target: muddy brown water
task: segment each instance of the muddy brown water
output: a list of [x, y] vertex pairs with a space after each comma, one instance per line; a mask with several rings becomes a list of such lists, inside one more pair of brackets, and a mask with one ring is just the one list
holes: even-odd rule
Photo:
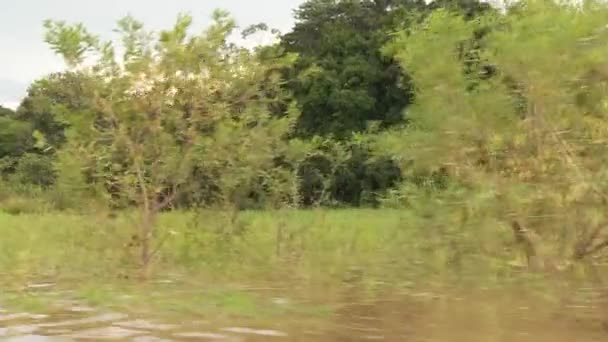
[[363, 341], [421, 341], [487, 342], [528, 341], [533, 342], [608, 341], [608, 306], [604, 295], [606, 291], [594, 288], [580, 288], [559, 300], [547, 301], [509, 291], [477, 291], [450, 293], [417, 292], [399, 296], [379, 296], [374, 299], [359, 299], [354, 295], [344, 297], [332, 304], [335, 310], [327, 316], [306, 318], [285, 316], [278, 317], [265, 326], [234, 318], [230, 322], [196, 318], [179, 321], [165, 321], [154, 318], [111, 312], [76, 304], [49, 315], [34, 314], [0, 309], [0, 341], [101, 341], [105, 340], [150, 342], [159, 341]]

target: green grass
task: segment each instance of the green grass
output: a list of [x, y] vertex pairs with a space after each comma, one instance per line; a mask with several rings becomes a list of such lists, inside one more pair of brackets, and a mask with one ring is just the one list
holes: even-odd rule
[[[328, 210], [243, 212], [234, 221], [229, 213], [214, 211], [165, 213], [158, 218], [156, 241], [164, 241], [154, 262], [153, 277], [147, 282], [137, 281], [138, 247], [127, 247], [137, 223], [136, 213], [124, 212], [111, 219], [106, 213], [84, 215], [53, 213], [13, 215], [0, 213], [0, 269], [3, 289], [0, 301], [28, 307], [42, 307], [48, 298], [24, 289], [28, 283], [53, 282], [55, 292], [70, 290], [71, 296], [90, 304], [138, 312], [162, 312], [166, 315], [213, 317], [244, 317], [264, 319], [280, 316], [321, 317], [330, 315], [344, 298], [380, 298], [384, 296], [422, 292], [444, 292], [456, 288], [466, 289], [511, 287], [527, 289], [540, 295], [548, 295], [553, 284], [557, 290], [563, 279], [523, 272], [508, 265], [517, 251], [505, 249], [512, 236], [490, 224], [461, 228], [476, 230], [467, 234], [442, 226], [439, 219], [422, 219], [405, 210]], [[288, 298], [288, 304], [275, 304], [272, 298]]]

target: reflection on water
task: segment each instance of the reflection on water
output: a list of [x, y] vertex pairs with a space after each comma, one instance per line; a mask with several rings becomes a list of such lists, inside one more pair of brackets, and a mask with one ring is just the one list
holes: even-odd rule
[[[588, 287], [579, 289], [557, 300], [544, 300], [539, 297], [507, 290], [457, 292], [449, 293], [418, 292], [405, 295], [376, 295], [374, 300], [364, 299], [355, 288], [345, 290], [338, 301], [330, 304], [336, 309], [331, 315], [303, 320], [295, 319], [285, 315], [264, 326], [235, 318], [230, 322], [213, 322], [198, 323], [194, 318], [191, 322], [167, 322], [145, 317], [132, 317], [126, 314], [97, 312], [93, 309], [82, 310], [79, 306], [46, 316], [15, 312], [0, 311], [0, 337], [7, 341], [68, 341], [91, 340], [146, 341], [410, 341], [492, 342], [497, 341], [565, 342], [578, 341], [608, 341], [608, 313], [604, 296], [606, 290]], [[298, 300], [291, 298], [282, 302]]]

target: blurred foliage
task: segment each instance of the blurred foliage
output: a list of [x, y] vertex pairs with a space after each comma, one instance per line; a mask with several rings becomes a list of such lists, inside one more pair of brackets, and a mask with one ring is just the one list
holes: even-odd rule
[[3, 107], [4, 106], [0, 106], [0, 117], [10, 117], [14, 116], [14, 112], [12, 109]]
[[20, 157], [16, 166], [14, 176], [10, 179], [24, 184], [29, 184], [39, 186], [43, 188], [47, 188], [54, 184], [56, 176], [53, 163], [50, 157], [38, 154], [28, 153]]
[[[441, 171], [448, 176], [448, 188], [458, 191], [434, 191], [433, 196], [439, 201], [434, 210], [441, 213], [460, 212], [467, 229], [485, 229], [478, 221], [483, 218], [492, 218], [494, 226], [524, 226], [525, 241], [534, 241], [535, 252], [547, 251], [554, 262], [583, 258], [603, 252], [608, 236], [605, 230], [606, 188], [606, 174], [601, 166], [606, 151], [605, 108], [600, 105], [606, 96], [601, 74], [608, 36], [604, 25], [608, 7], [592, 1], [579, 4], [559, 4], [548, 1], [526, 1], [509, 8], [505, 14], [488, 13], [471, 22], [457, 12], [446, 10], [435, 11], [416, 27], [398, 34], [385, 50], [397, 58], [416, 82], [416, 103], [408, 109], [411, 126], [404, 130], [395, 130], [378, 139], [377, 149], [392, 151], [406, 165], [415, 165], [411, 170], [434, 173]], [[419, 205], [420, 191], [405, 184], [401, 192], [401, 200], [413, 206]], [[462, 47], [474, 39], [478, 41], [473, 47], [478, 63], [470, 63], [463, 68]], [[487, 65], [493, 66], [493, 74], [488, 77]]]
[[246, 49], [230, 43], [229, 37], [236, 32], [236, 24], [226, 12], [216, 11], [209, 26], [201, 33], [191, 33], [193, 17], [180, 15], [171, 29], [150, 33], [137, 19], [127, 16], [118, 22], [120, 49], [88, 32], [84, 25], [46, 20], [46, 42], [65, 59], [69, 69], [34, 82], [16, 113], [0, 107], [0, 169], [4, 187], [15, 187], [15, 193], [46, 191], [55, 208], [78, 207], [87, 197], [112, 208], [155, 207], [159, 210], [217, 206], [236, 210], [296, 207], [386, 206], [410, 209], [417, 221], [441, 231], [442, 245], [462, 255], [464, 249], [492, 253], [474, 238], [519, 226], [540, 239], [535, 248], [547, 248], [560, 260], [601, 255], [608, 242], [605, 216], [608, 185], [604, 168], [608, 128], [606, 124], [608, 69], [604, 60], [608, 38], [605, 22], [608, 6], [592, 0], [574, 4], [535, 0], [501, 4], [500, 11], [476, 1], [326, 0], [307, 0], [296, 10], [294, 28], [282, 36], [262, 23], [242, 31], [244, 37], [264, 31], [278, 36], [276, 44]]
[[33, 147], [33, 135], [32, 137], [33, 130], [31, 124], [27, 122], [19, 121], [7, 116], [0, 116], [0, 158], [14, 157], [18, 157]]
[[[293, 90], [302, 112], [297, 128], [297, 133], [302, 136], [331, 135], [343, 139], [348, 139], [352, 133], [364, 131], [370, 122], [375, 121], [388, 126], [403, 122], [402, 109], [411, 102], [411, 87], [407, 75], [403, 75], [398, 65], [390, 59], [381, 55], [380, 48], [387, 42], [395, 17], [401, 13], [387, 10], [391, 4], [369, 1], [336, 1], [314, 0], [305, 2], [296, 12], [296, 24], [293, 30], [282, 37], [281, 45], [286, 51], [298, 53], [300, 57], [290, 74], [289, 87]], [[423, 6], [419, 3], [409, 2], [405, 5], [412, 9]]]

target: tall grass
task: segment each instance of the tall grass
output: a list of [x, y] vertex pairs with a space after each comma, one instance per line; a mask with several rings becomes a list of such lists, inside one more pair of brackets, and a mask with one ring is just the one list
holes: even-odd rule
[[[450, 218], [422, 217], [405, 210], [359, 210], [310, 210], [244, 212], [236, 216], [219, 211], [183, 212], [164, 213], [159, 219], [156, 240], [155, 274], [159, 277], [186, 276], [231, 281], [291, 281], [298, 284], [323, 286], [357, 278], [371, 286], [439, 282], [476, 282], [488, 285], [508, 282], [526, 273], [513, 266], [519, 252], [510, 232], [491, 221], [469, 223], [458, 228]], [[0, 251], [0, 267], [6, 278], [15, 283], [38, 278], [66, 279], [75, 278], [116, 279], [128, 276], [137, 266], [137, 240], [132, 236], [137, 220], [135, 213], [123, 212], [112, 218], [104, 213], [84, 215], [61, 213], [11, 215], [0, 213]]]
[[[518, 298], [534, 298], [552, 307], [561, 308], [563, 303], [576, 300], [577, 289], [597, 280], [587, 272], [579, 272], [584, 268], [574, 268], [555, 274], [544, 272], [536, 273], [516, 265], [518, 251], [510, 231], [498, 227], [491, 221], [474, 221], [458, 226], [449, 215], [439, 216], [414, 214], [406, 210], [323, 210], [249, 211], [236, 216], [229, 212], [213, 211], [163, 213], [159, 218], [156, 240], [160, 244], [154, 260], [153, 277], [146, 282], [139, 282], [139, 249], [132, 235], [139, 218], [135, 212], [84, 214], [48, 213], [15, 215], [0, 213], [0, 273], [1, 301], [13, 303], [18, 307], [32, 302], [44, 307], [45, 296], [31, 295], [28, 284], [50, 282], [55, 284], [53, 294], [68, 290], [91, 305], [110, 306], [122, 311], [157, 312], [188, 316], [237, 316], [257, 319], [279, 315], [287, 309], [292, 317], [315, 317], [336, 311], [344, 303], [423, 295], [427, 298], [460, 293], [513, 295]], [[272, 303], [273, 296], [285, 296], [297, 300], [297, 305], [284, 306]]]

